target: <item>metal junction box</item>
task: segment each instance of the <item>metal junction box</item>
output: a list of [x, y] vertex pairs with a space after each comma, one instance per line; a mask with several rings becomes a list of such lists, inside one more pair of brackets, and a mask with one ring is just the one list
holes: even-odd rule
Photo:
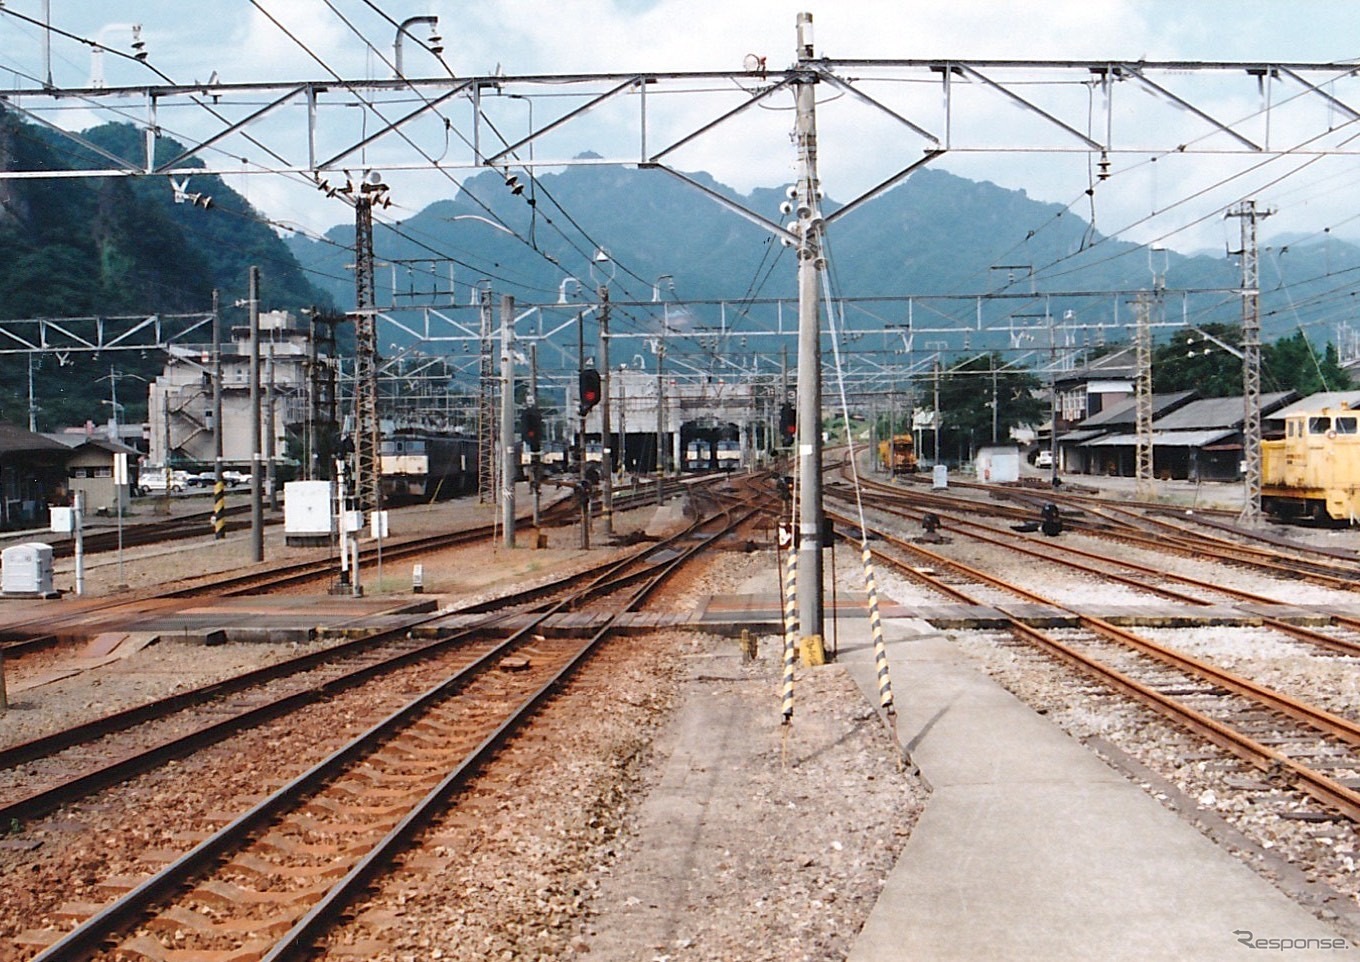
[[53, 548], [45, 543], [30, 542], [11, 546], [0, 552], [0, 592], [6, 595], [41, 596], [55, 596], [53, 585]]
[[330, 544], [336, 535], [335, 505], [335, 489], [333, 481], [294, 481], [284, 485], [284, 514], [286, 543], [291, 546], [309, 546]]

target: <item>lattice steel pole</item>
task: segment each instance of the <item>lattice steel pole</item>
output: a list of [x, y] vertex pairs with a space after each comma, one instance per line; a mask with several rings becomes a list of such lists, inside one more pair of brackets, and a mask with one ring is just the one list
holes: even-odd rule
[[1242, 339], [1244, 418], [1243, 425], [1244, 503], [1240, 518], [1243, 523], [1258, 523], [1261, 518], [1261, 489], [1262, 483], [1261, 460], [1260, 339], [1258, 252], [1256, 227], [1258, 219], [1269, 216], [1270, 212], [1257, 212], [1254, 200], [1246, 200], [1225, 216], [1241, 218], [1241, 248], [1237, 253], [1241, 256], [1242, 274]]
[[495, 419], [495, 399], [496, 378], [492, 345], [492, 302], [490, 289], [481, 289], [479, 302], [480, 334], [479, 392], [477, 414], [478, 464], [478, 503], [492, 503], [496, 498], [498, 474], [494, 455]]
[[1151, 332], [1151, 297], [1145, 292], [1139, 294], [1134, 302], [1137, 319], [1135, 346], [1136, 365], [1135, 384], [1136, 449], [1136, 494], [1141, 499], [1150, 499], [1155, 492], [1154, 464]]
[[356, 357], [355, 380], [354, 489], [359, 510], [376, 510], [380, 504], [379, 427], [377, 408], [377, 349], [374, 287], [373, 206], [386, 189], [385, 185], [365, 180], [355, 198], [356, 228]]

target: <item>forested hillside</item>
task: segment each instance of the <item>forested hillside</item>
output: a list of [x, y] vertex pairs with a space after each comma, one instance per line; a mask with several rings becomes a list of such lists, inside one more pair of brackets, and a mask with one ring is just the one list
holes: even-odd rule
[[[261, 266], [263, 310], [328, 303], [326, 294], [313, 288], [287, 248], [258, 213], [216, 176], [192, 175], [192, 191], [211, 197], [211, 204], [176, 203], [167, 177], [22, 179], [0, 181], [0, 319], [142, 316], [209, 311], [214, 287], [227, 308], [245, 294], [249, 264]], [[164, 361], [152, 352], [111, 352], [99, 357], [72, 351], [61, 363], [53, 353], [35, 359], [39, 430], [108, 417], [109, 369], [153, 379]], [[107, 158], [0, 110], [0, 166], [14, 170], [66, 170], [108, 165]], [[28, 358], [22, 354], [0, 354], [0, 420], [28, 424]], [[91, 145], [136, 164], [143, 149], [142, 135], [129, 125], [105, 125], [82, 134]], [[118, 391], [125, 421], [145, 419], [145, 387], [133, 381]], [[183, 150], [180, 144], [163, 137], [156, 145], [159, 159], [171, 159]]]

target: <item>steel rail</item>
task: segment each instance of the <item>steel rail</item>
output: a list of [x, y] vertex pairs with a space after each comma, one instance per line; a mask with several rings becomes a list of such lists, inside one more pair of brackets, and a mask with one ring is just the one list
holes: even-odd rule
[[[1193, 729], [1216, 744], [1265, 771], [1288, 771], [1304, 791], [1355, 821], [1360, 821], [1360, 793], [1219, 722], [1081, 653], [1002, 610], [1010, 630], [1036, 642], [1098, 678], [1111, 681], [1165, 715]], [[1081, 626], [1101, 637], [1130, 646], [1157, 660], [1268, 707], [1302, 724], [1356, 746], [1360, 746], [1360, 724], [1259, 685], [1240, 676], [1179, 653], [1099, 619], [1082, 615], [1069, 607], [953, 559], [889, 535], [882, 535], [885, 541], [902, 551], [923, 556], [934, 563], [1031, 601], [1071, 613]], [[888, 553], [873, 548], [873, 554], [898, 568], [904, 564]]]
[[[9, 768], [188, 710], [282, 679], [353, 659], [374, 659], [319, 684], [249, 708], [67, 780], [0, 805], [0, 822], [12, 819], [27, 820], [212, 743], [416, 661], [433, 657], [451, 648], [482, 637], [505, 622], [507, 611], [522, 607], [554, 592], [561, 592], [583, 576], [577, 572], [458, 611], [443, 611], [406, 619], [393, 626], [339, 644], [154, 701], [0, 750], [0, 768]], [[412, 632], [461, 612], [486, 614], [475, 623], [412, 648], [401, 646]], [[618, 559], [610, 559], [597, 566], [601, 578], [607, 578], [657, 546], [640, 544]], [[384, 654], [382, 645], [398, 646]]]
[[[0, 820], [29, 820], [69, 802], [282, 714], [359, 684], [392, 669], [435, 656], [451, 648], [502, 629], [508, 612], [518, 608], [527, 616], [541, 610], [528, 607], [548, 595], [560, 593], [586, 577], [588, 584], [574, 592], [580, 598], [615, 590], [638, 579], [626, 570], [644, 556], [691, 537], [699, 521], [657, 543], [639, 544], [585, 572], [578, 572], [458, 609], [403, 619], [398, 624], [335, 645], [96, 719], [0, 750], [0, 769], [7, 769], [79, 745], [83, 745], [265, 684], [350, 659], [382, 657], [306, 689], [252, 707], [61, 782], [0, 805]], [[414, 647], [402, 646], [412, 632], [459, 614], [487, 614], [473, 624]], [[382, 656], [381, 645], [396, 645], [396, 649]]]
[[[359, 760], [370, 756], [437, 706], [462, 690], [472, 679], [494, 668], [504, 656], [532, 638], [543, 622], [572, 603], [566, 597], [451, 676], [412, 700], [251, 808], [192, 849], [83, 922], [35, 956], [31, 962], [68, 962], [98, 950], [115, 933], [123, 931], [150, 912], [154, 904], [181, 890], [187, 881], [220, 862], [229, 852], [243, 848], [251, 835], [280, 817]], [[514, 709], [456, 766], [399, 820], [276, 944], [263, 959], [281, 959], [314, 940], [408, 843], [415, 832], [446, 805], [448, 796], [486, 763], [511, 735], [520, 730], [537, 709], [583, 666], [609, 636], [623, 611], [634, 609], [679, 568], [734, 525], [729, 508], [722, 527], [710, 534], [695, 537], [698, 520], [671, 540], [690, 542], [671, 557], [653, 560], [633, 559], [651, 567], [655, 574], [541, 685]], [[648, 546], [650, 556], [658, 556], [657, 546]]]
[[[1303, 557], [1283, 558], [1276, 552], [1177, 528], [1165, 520], [1133, 515], [1126, 510], [1114, 505], [1092, 505], [1083, 501], [1081, 510], [1101, 515], [1120, 529], [1114, 532], [1083, 519], [1064, 519], [1069, 525], [1099, 537], [1117, 537], [1123, 542], [1157, 551], [1174, 551], [1194, 557], [1251, 565], [1281, 576], [1307, 578], [1315, 583], [1344, 590], [1353, 590], [1360, 579], [1360, 564], [1342, 564], [1343, 559], [1327, 556], [1327, 560], [1316, 560]], [[864, 483], [869, 489], [901, 495], [904, 489], [870, 480]], [[1141, 526], [1154, 526], [1167, 533], [1160, 538], [1153, 538], [1139, 532], [1134, 520]], [[963, 503], [958, 499], [934, 497], [931, 502], [942, 505], [951, 504], [957, 509]], [[1041, 499], [1062, 505], [1067, 500], [1063, 496], [1045, 497]], [[1294, 551], [1307, 551], [1306, 546], [1295, 546]], [[912, 499], [920, 499], [920, 494], [911, 493]], [[1125, 515], [1124, 521], [1110, 515]], [[1011, 512], [995, 512], [1014, 516]]]
[[[1154, 543], [1162, 547], [1173, 545], [1191, 553], [1198, 553], [1206, 542], [1204, 527], [1255, 541], [1263, 541], [1273, 547], [1262, 547], [1237, 540], [1211, 539], [1225, 551], [1245, 556], [1249, 564], [1255, 559], [1280, 560], [1279, 548], [1288, 551], [1294, 563], [1304, 567], [1300, 570], [1326, 578], [1335, 574], [1334, 586], [1346, 587], [1348, 578], [1352, 581], [1360, 577], [1360, 564], [1351, 556], [1242, 528], [1234, 524], [1213, 520], [1215, 516], [1235, 519], [1239, 512], [1208, 508], [1192, 509], [1196, 527], [1192, 529], [1172, 518], [1184, 515], [1187, 509], [1177, 510], [1163, 503], [1127, 500], [1117, 503], [1108, 499], [1070, 492], [956, 482], [954, 486], [987, 493], [990, 497], [1036, 505], [1043, 502], [1070, 505], [1103, 518], [1133, 532], [1151, 528], [1162, 533], [1164, 541]], [[877, 489], [890, 491], [893, 487], [871, 479], [868, 483]], [[1100, 528], [1078, 520], [1078, 526], [1099, 533]]]
[[[1278, 599], [1223, 585], [1211, 585], [1189, 576], [1051, 541], [1040, 542], [1022, 534], [1008, 532], [1003, 536], [993, 527], [968, 519], [952, 518], [944, 528], [962, 533], [966, 529], [970, 538], [1043, 561], [1087, 572], [1095, 569], [1060, 556], [1065, 553], [1106, 566], [1119, 566], [1155, 578], [1167, 580], [1213, 592], [1238, 600], [1263, 605], [1279, 605]], [[1310, 628], [1266, 615], [1257, 615], [1263, 625], [1305, 642], [1349, 656], [1360, 656], [1360, 643], [1330, 636]], [[1196, 606], [1211, 606], [1213, 602], [1107, 570], [1099, 570], [1102, 577], [1142, 591]], [[1327, 616], [1336, 624], [1360, 630], [1360, 618], [1337, 613]], [[903, 517], [900, 505], [885, 506], [877, 506]], [[1044, 550], [1026, 547], [1042, 543]]]

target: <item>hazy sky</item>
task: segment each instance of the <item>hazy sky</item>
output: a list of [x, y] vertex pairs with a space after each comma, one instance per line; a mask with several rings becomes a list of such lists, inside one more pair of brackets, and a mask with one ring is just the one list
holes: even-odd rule
[[[763, 56], [773, 70], [793, 61], [795, 13], [804, 9], [814, 13], [816, 53], [838, 59], [878, 58], [1188, 60], [1336, 62], [1360, 59], [1360, 3], [1316, 0], [1059, 0], [918, 2], [879, 0], [507, 0], [410, 2], [346, 0], [225, 0], [209, 4], [169, 0], [125, 0], [117, 5], [83, 0], [49, 0], [53, 27], [127, 51], [137, 22], [152, 64], [177, 82], [206, 81], [214, 72], [226, 82], [307, 79], [388, 77], [394, 32], [390, 20], [437, 14], [447, 68], [456, 76], [582, 72], [739, 69], [748, 53]], [[1132, 239], [1159, 240], [1181, 249], [1219, 246], [1221, 219], [1177, 231], [1204, 209], [1176, 202], [1228, 174], [1229, 164], [1213, 159], [1197, 166], [1143, 165], [1100, 194], [1096, 222], [1105, 233], [1126, 227]], [[786, 111], [753, 132], [723, 133], [676, 162], [744, 190], [792, 180], [793, 152], [786, 133], [793, 117]], [[1284, 179], [1261, 196], [1281, 208], [1273, 229], [1360, 234], [1348, 221], [1360, 213], [1354, 176], [1339, 162]], [[940, 166], [976, 179], [987, 179], [1092, 216], [1091, 206], [1078, 203], [1089, 183], [1088, 159], [1080, 156], [1059, 161], [980, 154], [946, 158]], [[826, 193], [842, 201], [894, 169], [880, 154], [919, 148], [896, 128], [857, 133], [853, 123], [837, 128], [830, 103], [823, 137]], [[260, 176], [232, 180], [267, 215], [319, 230], [347, 219], [345, 210], [295, 180]], [[7, 86], [30, 87], [43, 76], [45, 47], [39, 27], [0, 12], [0, 64]], [[87, 86], [95, 68], [89, 46], [57, 36], [50, 47], [52, 79], [57, 87]], [[410, 178], [399, 201], [407, 212], [454, 190], [448, 179]], [[109, 86], [158, 82], [146, 67], [105, 54], [101, 73]], [[440, 76], [446, 69], [413, 43], [404, 50], [407, 76]], [[1226, 117], [1236, 116], [1241, 90], [1202, 93]], [[42, 21], [42, 0], [5, 0], [4, 10]], [[1169, 207], [1176, 212], [1153, 221], [1146, 215]]]

